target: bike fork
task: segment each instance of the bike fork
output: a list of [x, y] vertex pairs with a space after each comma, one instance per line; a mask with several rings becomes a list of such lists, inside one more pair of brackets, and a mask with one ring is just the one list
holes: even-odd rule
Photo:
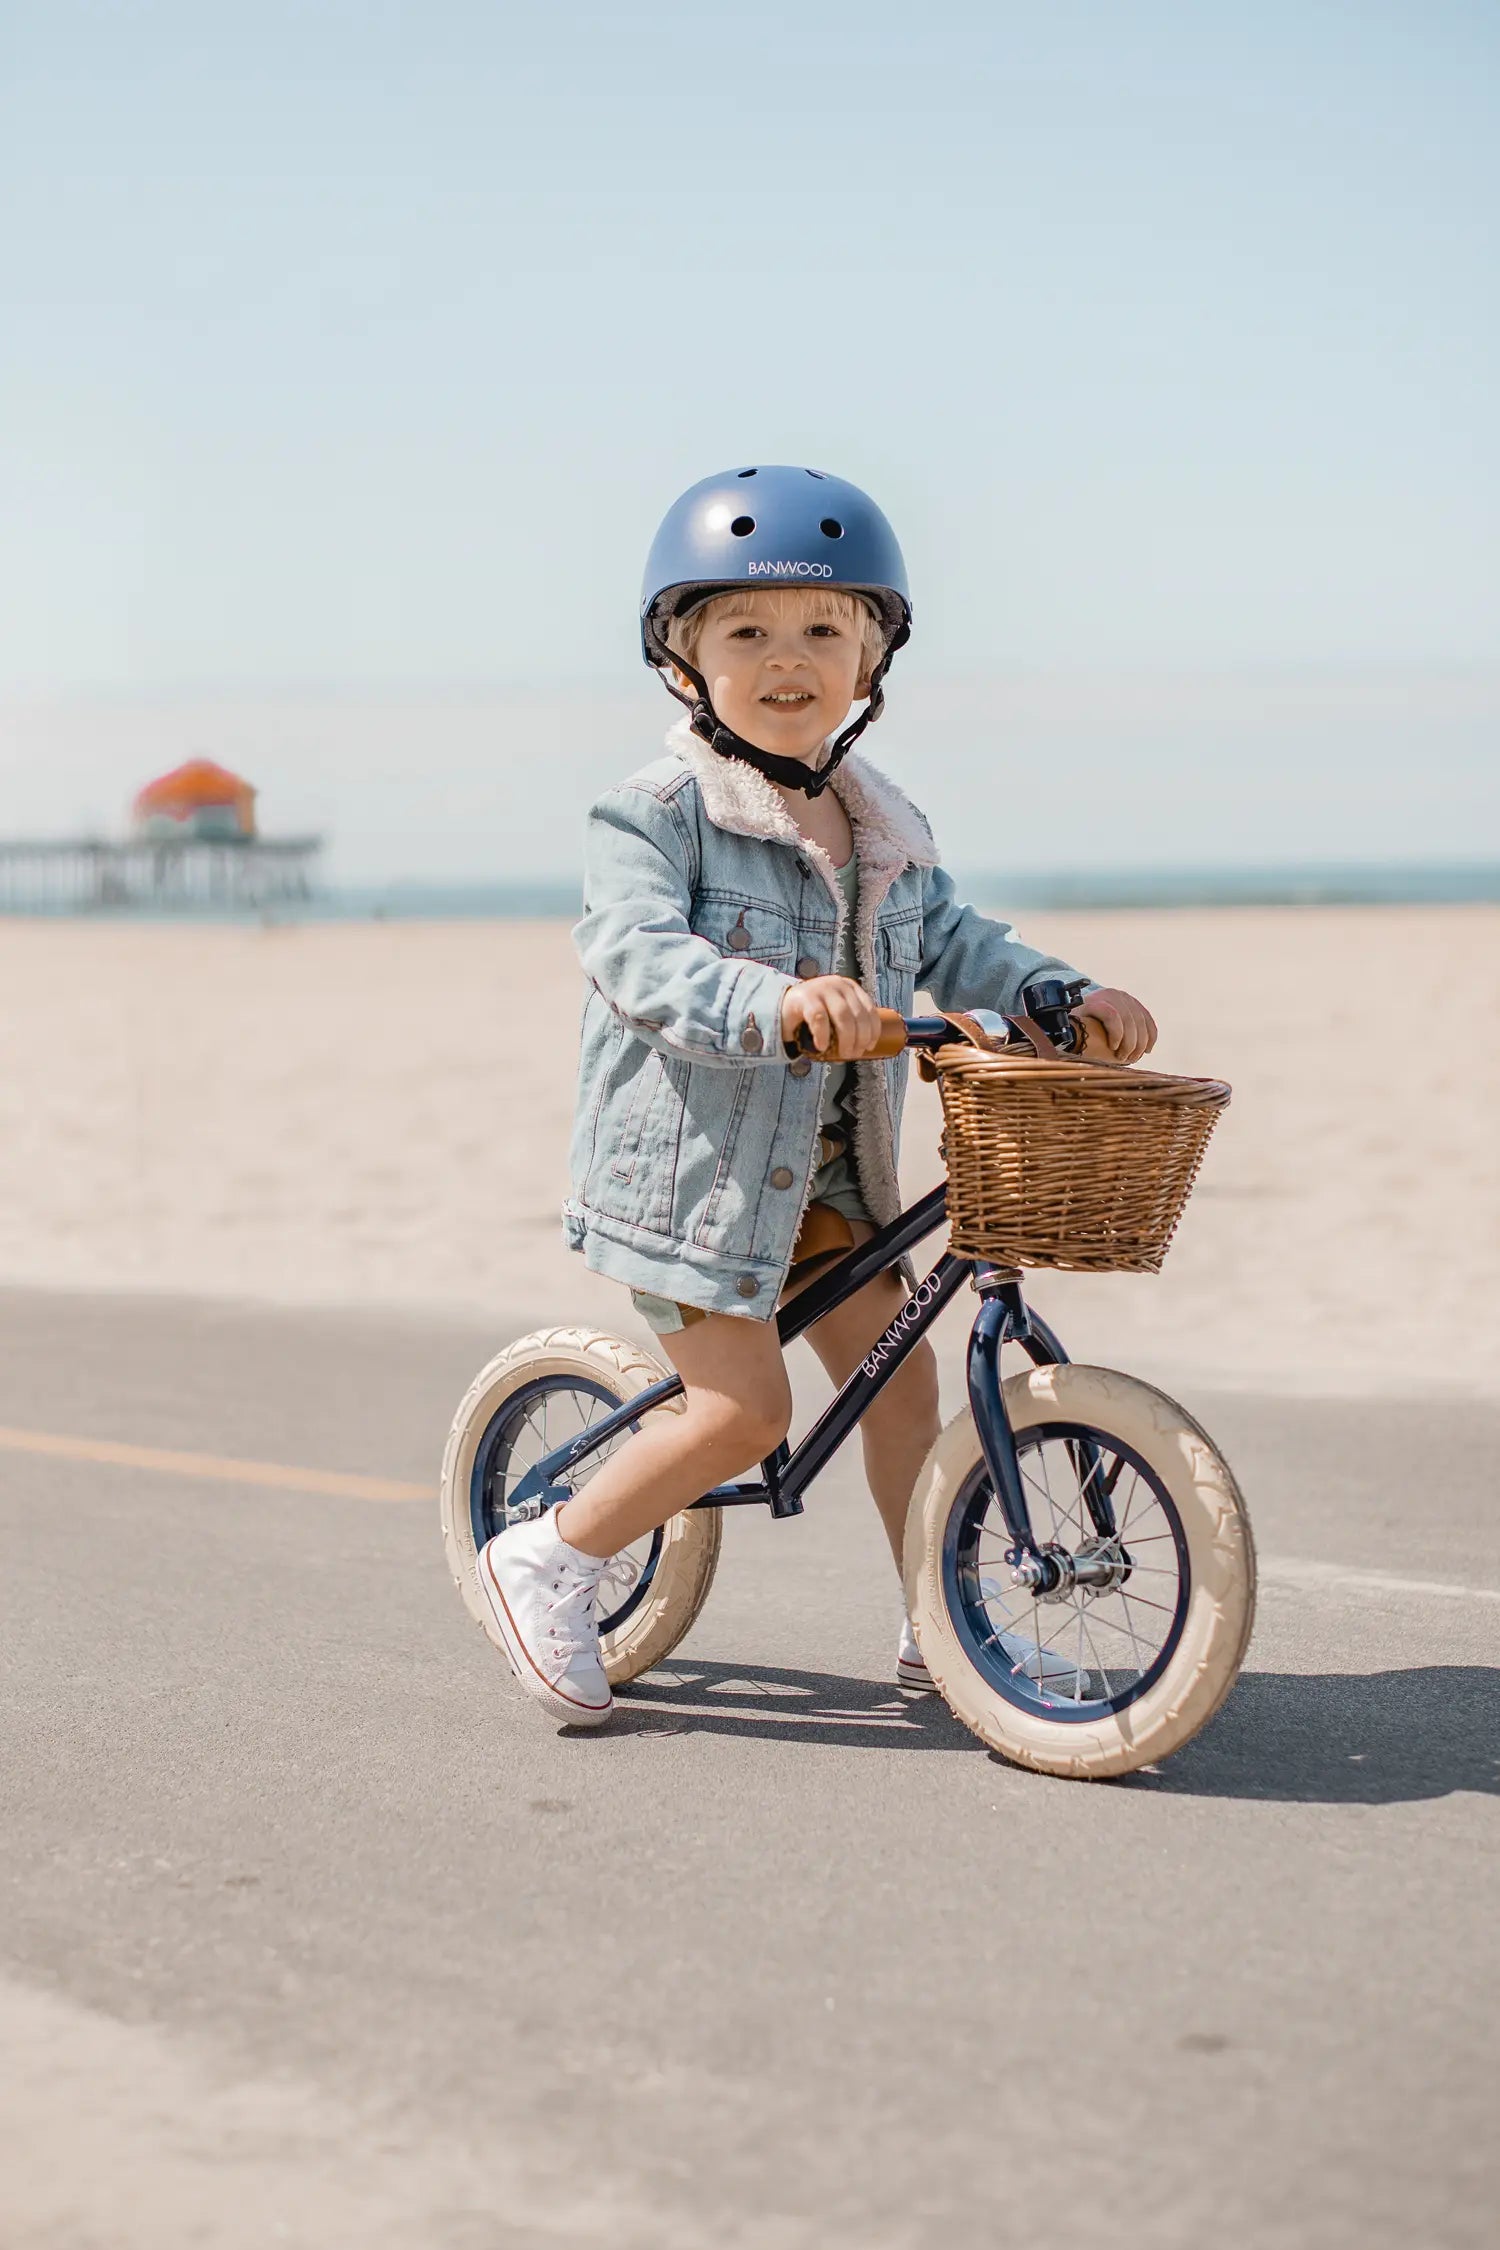
[[[999, 1367], [1001, 1347], [1008, 1341], [1019, 1343], [1037, 1365], [1064, 1364], [1067, 1356], [1047, 1325], [1030, 1313], [1024, 1301], [1018, 1276], [980, 1265], [975, 1275], [982, 1302], [970, 1336], [967, 1364], [968, 1394], [980, 1443], [1012, 1545], [1006, 1559], [1033, 1584], [1050, 1578], [1055, 1567], [1038, 1545], [1033, 1532], [1014, 1435], [1005, 1408]], [[1090, 1439], [1074, 1440], [1082, 1492], [1099, 1536], [1109, 1538], [1115, 1533], [1111, 1498], [1102, 1474], [1097, 1448]]]
[[1039, 1554], [1032, 1529], [1014, 1436], [1005, 1410], [999, 1367], [1001, 1346], [1008, 1341], [1030, 1341], [1030, 1322], [1018, 1280], [979, 1270], [975, 1280], [983, 1299], [970, 1336], [967, 1359], [968, 1394], [980, 1442], [1014, 1552], [1006, 1557], [1014, 1566]]

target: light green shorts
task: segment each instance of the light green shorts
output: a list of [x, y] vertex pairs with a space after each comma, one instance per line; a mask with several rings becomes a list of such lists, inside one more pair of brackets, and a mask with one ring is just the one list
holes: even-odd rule
[[708, 1316], [701, 1308], [686, 1306], [652, 1293], [631, 1289], [632, 1307], [657, 1335], [671, 1335]]

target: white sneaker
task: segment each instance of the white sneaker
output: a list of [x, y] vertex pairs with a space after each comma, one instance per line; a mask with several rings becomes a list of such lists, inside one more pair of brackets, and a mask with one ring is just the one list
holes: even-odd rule
[[594, 1610], [596, 1590], [608, 1562], [574, 1550], [557, 1532], [554, 1509], [548, 1509], [539, 1519], [512, 1526], [486, 1544], [477, 1557], [477, 1578], [485, 1603], [484, 1626], [489, 1639], [506, 1654], [522, 1687], [556, 1719], [569, 1725], [601, 1727], [614, 1710], [612, 1692], [601, 1661]]
[[898, 1685], [904, 1690], [911, 1693], [935, 1692], [935, 1684], [919, 1650], [910, 1617], [904, 1614], [899, 1637], [896, 1664], [896, 1677]]

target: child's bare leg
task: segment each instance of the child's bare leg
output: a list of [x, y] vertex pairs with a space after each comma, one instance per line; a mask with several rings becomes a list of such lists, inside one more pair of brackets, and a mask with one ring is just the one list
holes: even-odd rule
[[590, 1555], [609, 1557], [655, 1528], [717, 1484], [747, 1472], [781, 1443], [791, 1419], [791, 1393], [775, 1323], [713, 1314], [659, 1341], [686, 1384], [684, 1409], [648, 1414], [637, 1434], [596, 1472], [580, 1493], [557, 1509], [557, 1530], [569, 1544]]
[[[867, 1480], [900, 1573], [907, 1511], [918, 1472], [940, 1430], [937, 1366], [930, 1344], [923, 1340], [914, 1347], [901, 1367], [868, 1408], [860, 1424]], [[906, 1300], [907, 1291], [897, 1276], [888, 1271], [817, 1322], [806, 1336], [835, 1385], [841, 1385], [869, 1352]], [[875, 1230], [865, 1222], [853, 1222], [858, 1241], [866, 1239]]]

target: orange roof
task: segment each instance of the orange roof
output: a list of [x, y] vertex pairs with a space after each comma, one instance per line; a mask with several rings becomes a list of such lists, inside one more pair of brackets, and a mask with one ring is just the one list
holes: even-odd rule
[[234, 806], [249, 813], [256, 793], [250, 784], [209, 759], [193, 759], [149, 783], [137, 794], [132, 809], [137, 818], [157, 813], [179, 817], [205, 807]]

